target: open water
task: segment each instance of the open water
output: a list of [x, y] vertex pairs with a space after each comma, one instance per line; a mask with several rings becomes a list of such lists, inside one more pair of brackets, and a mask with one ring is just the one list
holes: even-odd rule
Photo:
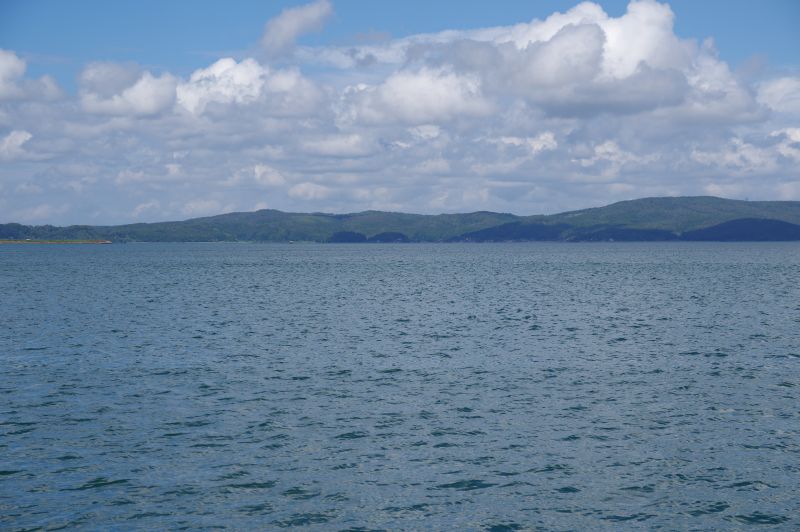
[[721, 243], [369, 245], [143, 244], [99, 246], [11, 245], [0, 247], [0, 529], [278, 529], [549, 529], [553, 530], [799, 528], [800, 518], [800, 245], [788, 243], [725, 244]]

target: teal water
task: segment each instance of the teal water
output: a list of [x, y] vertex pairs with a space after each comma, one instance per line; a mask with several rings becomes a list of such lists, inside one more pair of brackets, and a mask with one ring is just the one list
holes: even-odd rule
[[211, 529], [488, 529], [734, 529], [755, 526], [796, 530], [800, 511], [800, 244], [643, 243], [637, 244], [535, 244], [371, 245], [145, 244], [98, 246], [2, 246], [0, 256], [0, 529]]

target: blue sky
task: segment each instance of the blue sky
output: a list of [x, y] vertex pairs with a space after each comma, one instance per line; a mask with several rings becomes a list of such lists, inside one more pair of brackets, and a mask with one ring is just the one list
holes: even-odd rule
[[6, 0], [0, 3], [0, 171], [0, 222], [103, 223], [167, 219], [265, 207], [293, 210], [353, 211], [374, 208], [420, 212], [499, 210], [524, 214], [577, 208], [646, 195], [708, 194], [769, 199], [800, 199], [800, 103], [800, 1], [689, 1], [579, 4], [565, 1], [368, 2], [348, 0], [304, 2], [139, 2]]
[[[243, 54], [258, 41], [266, 20], [277, 15], [285, 8], [302, 4], [296, 1], [239, 1], [229, 4], [206, 0], [111, 2], [101, 0], [66, 2], [59, 0], [6, 0], [0, 3], [0, 47], [15, 50], [29, 60], [30, 73], [55, 73], [60, 84], [73, 87], [75, 76], [85, 63], [98, 60], [133, 61], [155, 68], [188, 74], [215, 56]], [[340, 0], [335, 3], [335, 14], [321, 31], [304, 36], [300, 41], [307, 44], [350, 44], [385, 35], [399, 37], [456, 28], [464, 29], [511, 24], [536, 18], [544, 18], [555, 11], [565, 11], [578, 3], [573, 1], [541, 1], [501, 0], [490, 3], [472, 0], [454, 2], [422, 0], [372, 3], [361, 0]], [[800, 3], [795, 0], [767, 0], [763, 2], [744, 0], [681, 0], [668, 2], [676, 14], [675, 33], [681, 37], [714, 38], [722, 58], [734, 66], [755, 56], [768, 61], [772, 68], [796, 68], [800, 45]], [[608, 14], [618, 16], [625, 12], [627, 0], [599, 2]]]

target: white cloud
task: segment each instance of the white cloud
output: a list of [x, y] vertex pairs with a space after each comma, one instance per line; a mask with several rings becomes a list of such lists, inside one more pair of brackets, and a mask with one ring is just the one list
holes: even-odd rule
[[558, 144], [552, 132], [545, 132], [533, 137], [528, 137], [524, 138], [512, 136], [506, 136], [488, 140], [496, 144], [528, 148], [531, 153], [535, 154], [547, 150], [553, 150], [557, 148]]
[[566, 84], [590, 82], [600, 73], [604, 50], [605, 36], [600, 26], [593, 24], [585, 24], [577, 26], [569, 25], [562, 28], [548, 41], [530, 44], [519, 53], [520, 65], [512, 65], [517, 77], [512, 80], [517, 86], [515, 91], [524, 92], [532, 85], [537, 86], [562, 87]]
[[80, 77], [81, 85], [80, 96], [82, 108], [89, 113], [140, 116], [155, 115], [171, 107], [175, 99], [176, 79], [168, 73], [157, 77], [146, 71], [140, 74], [132, 67], [107, 63], [93, 63], [86, 67]]
[[231, 206], [224, 207], [219, 201], [211, 199], [197, 199], [184, 204], [181, 210], [181, 213], [186, 216], [193, 217], [204, 216], [216, 214], [232, 210]]
[[712, 41], [685, 39], [674, 34], [675, 15], [667, 5], [648, 0], [632, 2], [622, 16], [610, 16], [596, 3], [584, 2], [567, 11], [513, 25], [415, 35], [344, 46], [294, 47], [297, 36], [320, 25], [331, 12], [330, 3], [320, 2], [288, 10], [268, 23], [263, 55], [212, 60], [188, 76], [149, 71], [135, 64], [99, 62], [87, 64], [78, 79], [78, 96], [63, 95], [50, 78], [26, 79], [24, 59], [12, 51], [0, 51], [0, 175], [4, 215], [49, 215], [52, 221], [113, 223], [194, 216], [248, 208], [265, 200], [275, 209], [356, 211], [371, 208], [413, 211], [493, 210], [526, 213], [571, 209], [639, 196], [718, 193], [764, 197], [796, 197], [800, 156], [800, 78], [793, 74], [757, 79], [736, 75], [718, 54]]
[[424, 174], [446, 174], [450, 172], [451, 168], [450, 163], [445, 159], [440, 157], [438, 158], [425, 160], [416, 166], [416, 172]]
[[87, 65], [79, 75], [79, 83], [83, 90], [103, 98], [110, 98], [135, 84], [143, 73], [141, 68], [134, 64], [127, 64], [108, 62], [94, 62]]
[[778, 193], [778, 197], [782, 200], [800, 200], [800, 180], [794, 181], [785, 183], [781, 183], [777, 188]]
[[169, 183], [180, 183], [186, 181], [187, 178], [184, 173], [183, 166], [169, 163], [164, 165], [150, 165], [134, 168], [122, 168], [116, 175], [114, 182], [118, 185], [145, 184], [157, 184], [159, 187]]
[[223, 183], [226, 186], [235, 187], [250, 184], [254, 184], [261, 187], [278, 187], [286, 184], [286, 179], [278, 170], [268, 165], [259, 163], [254, 165], [245, 167], [237, 171]]
[[173, 163], [169, 163], [164, 165], [167, 172], [167, 175], [172, 176], [179, 176], [183, 174], [182, 167], [180, 164]]
[[[369, 56], [390, 64], [423, 63], [422, 69], [451, 69], [453, 73], [479, 80], [483, 97], [488, 101], [510, 94], [523, 97], [554, 115], [581, 116], [606, 112], [633, 113], [685, 104], [685, 114], [702, 113], [709, 117], [735, 119], [741, 116], [754, 117], [754, 102], [750, 94], [718, 58], [711, 42], [699, 47], [694, 41], [677, 37], [673, 31], [674, 15], [668, 5], [649, 0], [632, 1], [622, 17], [610, 17], [596, 4], [584, 2], [565, 13], [556, 13], [545, 19], [509, 26], [467, 31], [453, 31], [413, 36], [377, 46], [353, 47], [340, 51], [351, 57]], [[358, 61], [340, 61], [343, 67], [356, 68]], [[354, 85], [355, 89], [368, 90], [371, 85]], [[330, 55], [330, 49], [320, 50], [320, 56]]]
[[758, 86], [758, 94], [757, 99], [761, 103], [776, 111], [783, 113], [800, 114], [800, 78], [794, 77], [783, 77], [766, 81], [762, 83]]
[[[420, 48], [466, 42], [489, 43], [503, 50], [503, 45], [512, 45], [514, 49], [532, 56], [538, 56], [537, 61], [543, 68], [542, 77], [547, 80], [548, 74], [567, 75], [570, 65], [578, 65], [582, 70], [589, 67], [589, 60], [598, 59], [595, 66], [604, 77], [620, 79], [632, 76], [643, 62], [656, 69], [682, 69], [690, 66], [694, 44], [690, 41], [682, 41], [673, 32], [674, 15], [668, 5], [649, 0], [631, 1], [625, 14], [617, 18], [609, 17], [597, 3], [583, 2], [564, 13], [555, 13], [543, 20], [535, 19], [529, 22], [508, 26], [464, 31], [448, 30], [439, 33], [415, 35], [383, 44], [341, 49], [337, 55], [329, 49], [321, 50], [323, 59], [330, 58], [344, 68], [352, 68], [357, 62], [355, 58], [370, 55], [376, 60], [391, 63], [402, 63], [408, 59], [409, 50], [417, 54]], [[563, 65], [558, 62], [558, 55], [564, 55]], [[599, 38], [602, 46], [598, 56], [597, 43]]]
[[740, 197], [745, 191], [743, 185], [736, 183], [719, 183], [713, 182], [704, 186], [703, 190], [706, 194], [714, 196], [733, 198]]
[[725, 145], [713, 151], [694, 150], [691, 154], [692, 159], [701, 164], [712, 167], [719, 171], [727, 171], [737, 175], [751, 175], [774, 171], [778, 168], [774, 151], [767, 147], [758, 146], [737, 137], [732, 139]]
[[142, 203], [138, 204], [133, 210], [131, 214], [134, 218], [140, 218], [144, 214], [151, 214], [160, 210], [161, 206], [159, 200], [152, 200]]
[[288, 191], [289, 196], [293, 198], [305, 200], [314, 200], [325, 199], [330, 195], [331, 191], [328, 187], [314, 183], [304, 182], [305, 183], [300, 183], [291, 187]]
[[61, 90], [52, 78], [48, 76], [44, 76], [36, 80], [27, 79], [23, 77], [27, 68], [26, 62], [11, 51], [0, 49], [0, 100], [31, 99], [53, 100], [61, 96]]
[[427, 141], [435, 138], [441, 135], [441, 128], [435, 125], [431, 124], [424, 124], [416, 127], [409, 128], [409, 132], [415, 137], [419, 139]]
[[547, 131], [533, 137], [504, 136], [495, 138], [482, 139], [487, 143], [497, 147], [496, 159], [489, 161], [480, 161], [473, 164], [470, 169], [479, 175], [492, 176], [513, 174], [532, 162], [540, 152], [556, 150], [558, 146], [554, 133]]
[[372, 205], [378, 204], [385, 204], [391, 200], [392, 192], [388, 187], [365, 188], [361, 187], [353, 190], [352, 195], [360, 200], [366, 200], [370, 201]]
[[13, 130], [0, 140], [0, 160], [10, 161], [25, 156], [26, 152], [23, 147], [24, 144], [34, 137], [30, 132], [22, 130]]
[[267, 101], [265, 105], [266, 112], [275, 116], [311, 116], [316, 113], [323, 98], [323, 93], [317, 85], [307, 78], [303, 76], [297, 68], [273, 70], [265, 81], [265, 90], [267, 94]]
[[17, 84], [18, 80], [23, 76], [26, 70], [26, 63], [10, 51], [0, 49], [0, 99], [5, 99], [18, 97], [22, 94], [22, 90]]
[[30, 207], [17, 210], [11, 213], [12, 219], [24, 223], [46, 223], [53, 219], [53, 217], [64, 213], [69, 210], [69, 205], [64, 204], [58, 205], [47, 203], [43, 203]]
[[314, 112], [322, 96], [321, 92], [314, 83], [303, 76], [297, 68], [271, 70], [250, 57], [238, 62], [231, 58], [224, 58], [203, 69], [196, 70], [187, 82], [179, 84], [177, 88], [177, 103], [193, 114], [202, 114], [209, 105], [241, 105], [262, 104], [259, 112], [270, 115], [282, 116], [305, 115]]
[[719, 61], [711, 42], [706, 42], [694, 59], [691, 68], [686, 71], [685, 75], [691, 89], [687, 97], [687, 103], [678, 111], [685, 117], [695, 121], [716, 120], [739, 121], [749, 121], [758, 117], [757, 105], [750, 91], [737, 80], [726, 63]]
[[682, 69], [691, 63], [691, 44], [681, 42], [673, 32], [674, 15], [668, 4], [660, 4], [652, 0], [632, 1], [628, 6], [626, 14], [619, 18], [605, 18], [599, 22], [606, 36], [603, 61], [603, 71], [605, 75], [618, 79], [623, 79], [634, 74], [643, 62], [655, 69]]
[[238, 63], [233, 58], [225, 58], [217, 61], [208, 68], [196, 70], [191, 76], [188, 82], [177, 85], [177, 102], [192, 113], [202, 113], [208, 104], [215, 103], [227, 104], [234, 103], [241, 104], [255, 102], [259, 97], [268, 71], [253, 59], [246, 59]]
[[366, 123], [398, 122], [404, 124], [429, 124], [446, 121], [461, 116], [484, 116], [492, 112], [492, 105], [483, 97], [480, 79], [472, 75], [460, 75], [444, 68], [435, 69], [426, 67], [415, 71], [400, 71], [393, 74], [380, 86], [357, 85], [349, 87], [345, 93], [346, 104], [343, 109], [343, 118]]
[[330, 157], [361, 157], [366, 156], [376, 151], [376, 146], [367, 138], [359, 134], [337, 134], [314, 139], [304, 142], [302, 147], [305, 153]]
[[262, 164], [256, 164], [253, 168], [253, 177], [256, 183], [266, 186], [278, 186], [283, 185], [286, 181], [282, 174], [270, 166]]
[[800, 163], [800, 128], [786, 128], [781, 130], [775, 131], [770, 134], [771, 138], [780, 140], [776, 147], [776, 151], [781, 155], [786, 158]]
[[140, 170], [133, 170], [126, 168], [127, 169], [120, 170], [117, 174], [115, 182], [118, 184], [122, 184], [136, 182], [141, 182], [150, 180], [150, 176], [149, 176], [144, 172]]
[[329, 0], [318, 0], [309, 4], [294, 8], [285, 9], [281, 14], [267, 22], [261, 41], [261, 45], [267, 54], [275, 56], [285, 52], [292, 47], [299, 36], [310, 31], [319, 29], [333, 12], [332, 6]]
[[98, 180], [95, 176], [84, 176], [77, 179], [73, 179], [66, 182], [62, 184], [59, 188], [65, 189], [79, 194], [88, 188], [96, 184]]
[[638, 162], [643, 159], [637, 156], [632, 153], [622, 150], [616, 142], [612, 140], [608, 140], [594, 146], [592, 157], [583, 158], [577, 160], [581, 166], [588, 167], [593, 166], [601, 162], [609, 162], [620, 165], [632, 162]]

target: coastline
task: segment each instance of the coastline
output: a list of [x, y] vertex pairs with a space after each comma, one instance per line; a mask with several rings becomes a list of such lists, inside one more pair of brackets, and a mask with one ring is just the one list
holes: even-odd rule
[[113, 242], [109, 240], [0, 240], [0, 244], [110, 244]]

